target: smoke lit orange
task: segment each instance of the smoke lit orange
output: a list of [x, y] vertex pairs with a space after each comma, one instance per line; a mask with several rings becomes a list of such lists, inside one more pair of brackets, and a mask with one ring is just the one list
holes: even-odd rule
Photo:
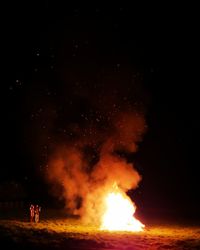
[[141, 114], [131, 112], [117, 112], [110, 122], [110, 127], [107, 132], [99, 130], [99, 127], [94, 127], [94, 133], [98, 136], [94, 136], [95, 142], [94, 146], [92, 139], [88, 136], [82, 136], [83, 133], [77, 134], [76, 138], [64, 146], [59, 146], [52, 155], [49, 161], [47, 172], [48, 174], [48, 179], [54, 186], [55, 195], [60, 198], [64, 198], [67, 212], [71, 214], [79, 215], [82, 221], [87, 224], [92, 224], [103, 230], [143, 231], [144, 225], [134, 217], [136, 207], [126, 193], [129, 190], [137, 188], [142, 178], [135, 168], [133, 163], [128, 161], [120, 152], [127, 152], [132, 153], [137, 151], [137, 142], [141, 141], [141, 137], [146, 128], [144, 116]]
[[114, 189], [105, 196], [105, 211], [102, 217], [101, 228], [101, 230], [118, 231], [133, 231], [137, 232], [142, 231], [145, 226], [145, 225], [135, 218], [134, 215], [136, 208], [134, 204], [132, 202], [130, 198], [115, 185]]

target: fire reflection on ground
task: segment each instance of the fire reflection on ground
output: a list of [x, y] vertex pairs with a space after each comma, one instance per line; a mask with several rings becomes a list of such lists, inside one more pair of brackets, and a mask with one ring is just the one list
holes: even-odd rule
[[68, 249], [109, 249], [168, 249], [197, 249], [200, 245], [200, 227], [195, 226], [161, 225], [147, 226], [143, 232], [115, 232], [101, 231], [93, 225], [82, 225], [78, 219], [53, 219], [51, 220], [44, 220], [38, 224], [24, 222], [17, 220], [0, 220], [0, 229], [1, 237], [0, 235], [1, 242], [7, 244], [11, 247], [19, 247], [24, 246], [29, 247], [33, 246], [39, 249], [46, 249], [46, 247], [51, 246], [51, 248]]

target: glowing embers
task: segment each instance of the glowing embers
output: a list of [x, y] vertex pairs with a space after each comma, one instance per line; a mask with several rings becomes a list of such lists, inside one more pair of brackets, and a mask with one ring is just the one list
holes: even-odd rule
[[129, 197], [122, 191], [117, 187], [115, 185], [114, 190], [113, 190], [106, 195], [104, 200], [105, 204], [105, 212], [103, 213], [101, 225], [100, 229], [102, 230], [117, 231], [133, 231], [137, 232], [142, 231], [145, 226], [138, 220], [134, 217], [134, 215], [136, 208]]

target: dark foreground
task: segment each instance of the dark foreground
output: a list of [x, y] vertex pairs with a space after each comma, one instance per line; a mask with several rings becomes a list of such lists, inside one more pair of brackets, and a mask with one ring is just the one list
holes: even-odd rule
[[29, 223], [27, 219], [13, 218], [0, 218], [0, 235], [1, 249], [26, 249], [30, 250], [35, 249], [49, 249], [47, 250], [56, 249], [68, 249], [93, 250], [97, 249], [102, 250], [106, 249], [133, 250], [143, 249], [147, 250], [166, 249], [176, 249], [180, 250], [193, 249], [200, 249], [200, 226], [190, 225], [176, 225], [172, 224], [168, 225], [159, 223], [146, 225], [145, 231], [141, 233], [115, 232], [115, 233], [99, 231], [98, 229], [92, 226], [83, 226], [78, 219], [72, 218], [48, 218], [43, 218], [39, 224]]

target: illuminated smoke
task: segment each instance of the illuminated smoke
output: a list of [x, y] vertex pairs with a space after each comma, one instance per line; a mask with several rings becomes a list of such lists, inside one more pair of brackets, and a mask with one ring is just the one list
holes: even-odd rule
[[[67, 100], [66, 105], [70, 105], [65, 109], [66, 111], [63, 115], [65, 134], [65, 138], [61, 135], [57, 136], [59, 142], [54, 148], [48, 163], [48, 172], [47, 177], [53, 188], [52, 193], [58, 198], [64, 199], [67, 211], [69, 213], [80, 215], [85, 222], [99, 223], [102, 211], [102, 199], [106, 192], [115, 184], [124, 192], [137, 187], [141, 177], [134, 167], [133, 163], [127, 161], [127, 154], [132, 154], [137, 151], [138, 145], [146, 129], [144, 114], [144, 108], [147, 98], [141, 84], [141, 79], [134, 78], [132, 82], [131, 78], [132, 72], [123, 72], [115, 79], [104, 71], [106, 77], [96, 84], [70, 84], [63, 103]], [[62, 93], [64, 97], [64, 88]]]
[[[124, 157], [118, 152], [127, 152], [132, 153], [137, 151], [137, 144], [141, 139], [146, 127], [143, 115], [135, 112], [118, 112], [110, 119], [108, 128], [104, 128], [100, 129], [96, 127], [88, 126], [88, 136], [82, 133], [81, 129], [76, 128], [77, 138], [61, 147], [58, 147], [51, 158], [49, 163], [48, 174], [49, 181], [57, 186], [61, 187], [61, 192], [56, 194], [64, 199], [68, 212], [79, 215], [85, 222], [98, 224], [103, 209], [102, 198], [115, 182], [124, 192], [136, 188], [141, 178], [141, 177], [135, 169], [132, 163], [128, 163], [125, 157]], [[95, 152], [95, 156], [87, 153], [85, 148], [89, 148]], [[91, 136], [89, 132], [92, 128], [92, 134], [96, 136]], [[93, 163], [93, 158], [95, 158]]]

